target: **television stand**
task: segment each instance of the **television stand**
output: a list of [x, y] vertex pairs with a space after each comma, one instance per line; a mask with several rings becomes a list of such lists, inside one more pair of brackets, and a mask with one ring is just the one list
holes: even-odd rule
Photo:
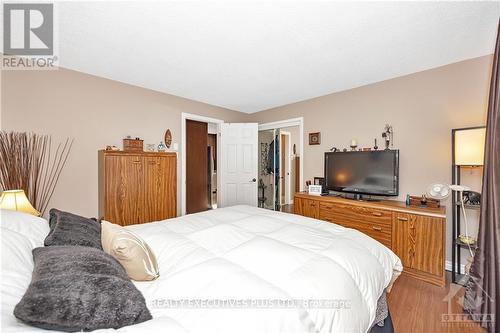
[[405, 202], [390, 200], [381, 200], [377, 202], [360, 201], [344, 198], [332, 196], [316, 196], [298, 192], [294, 196], [294, 213], [321, 220], [357, 230], [376, 240], [390, 249], [401, 258], [404, 268], [404, 274], [441, 286], [445, 286], [445, 235], [446, 213], [444, 207], [436, 208], [406, 206]]

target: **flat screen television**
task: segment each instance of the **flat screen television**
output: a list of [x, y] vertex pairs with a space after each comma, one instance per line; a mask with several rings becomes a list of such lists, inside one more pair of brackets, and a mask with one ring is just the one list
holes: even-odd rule
[[326, 190], [340, 192], [370, 195], [393, 196], [398, 196], [399, 192], [399, 150], [384, 150], [380, 151], [329, 152], [325, 153], [325, 178], [324, 182]]

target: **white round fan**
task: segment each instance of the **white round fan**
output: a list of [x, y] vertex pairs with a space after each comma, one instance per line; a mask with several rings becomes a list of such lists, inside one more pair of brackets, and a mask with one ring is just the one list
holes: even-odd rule
[[434, 199], [441, 200], [446, 198], [450, 195], [451, 191], [450, 186], [449, 186], [445, 184], [441, 184], [437, 183], [438, 184], [433, 184], [428, 188], [427, 193], [430, 197]]

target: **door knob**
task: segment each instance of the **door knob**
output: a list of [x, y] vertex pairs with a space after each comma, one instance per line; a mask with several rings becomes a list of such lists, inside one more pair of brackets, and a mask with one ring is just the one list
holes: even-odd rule
[[254, 178], [250, 181], [252, 182], [256, 182], [256, 178]]

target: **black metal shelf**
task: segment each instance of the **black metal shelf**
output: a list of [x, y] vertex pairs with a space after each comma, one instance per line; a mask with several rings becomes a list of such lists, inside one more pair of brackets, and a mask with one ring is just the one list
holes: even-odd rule
[[[452, 192], [452, 260], [452, 282], [463, 285], [465, 284], [463, 278], [468, 276], [465, 274], [461, 274], [460, 268], [461, 266], [461, 249], [470, 247], [467, 244], [460, 241], [459, 236], [461, 233], [460, 228], [462, 211], [461, 204], [462, 199], [457, 191]], [[457, 129], [452, 129], [452, 136], [452, 184], [461, 185], [461, 169], [466, 169], [473, 166], [457, 165], [455, 163], [455, 132], [457, 131], [484, 127], [485, 126], [476, 127]], [[480, 205], [464, 204], [464, 207], [469, 210], [480, 210]], [[470, 246], [475, 251], [477, 248], [476, 244]]]
[[462, 286], [466, 286], [467, 283], [470, 277], [468, 274], [462, 274], [457, 272], [455, 275], [455, 281], [452, 283], [458, 284]]
[[[461, 258], [462, 256], [461, 249], [468, 249], [469, 245], [463, 242], [458, 238], [461, 232], [460, 228], [462, 213], [461, 199], [458, 193], [454, 192], [452, 195], [453, 216], [452, 233], [452, 282], [454, 283], [463, 285], [463, 277], [466, 275], [461, 273], [460, 269], [461, 265]], [[452, 183], [460, 186], [461, 166], [453, 165], [452, 176]], [[464, 204], [464, 208], [470, 210], [479, 210], [481, 205]], [[474, 253], [477, 248], [476, 243], [470, 246], [470, 247]]]
[[470, 244], [465, 243], [458, 238], [456, 238], [454, 242], [454, 246], [455, 245], [465, 248], [469, 248], [470, 246], [470, 249], [475, 250], [477, 249], [477, 245], [476, 243], [472, 244], [468, 245]]
[[[464, 204], [464, 208], [467, 209], [476, 210], [480, 210], [480, 205]], [[461, 206], [461, 202], [456, 202], [455, 205], [460, 207]]]

